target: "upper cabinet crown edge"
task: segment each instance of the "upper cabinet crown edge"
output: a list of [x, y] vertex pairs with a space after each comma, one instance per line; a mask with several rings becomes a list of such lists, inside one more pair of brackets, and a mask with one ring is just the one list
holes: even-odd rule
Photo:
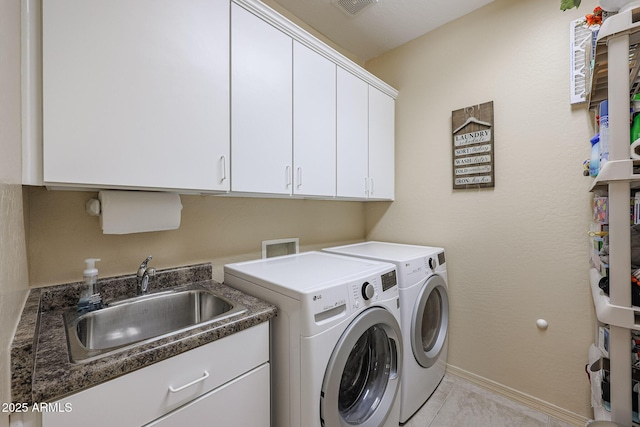
[[355, 75], [394, 99], [398, 97], [398, 90], [394, 88], [346, 57], [324, 43], [308, 32], [281, 15], [260, 1], [254, 0], [232, 0], [232, 2], [244, 8], [304, 45], [329, 59], [341, 67]]

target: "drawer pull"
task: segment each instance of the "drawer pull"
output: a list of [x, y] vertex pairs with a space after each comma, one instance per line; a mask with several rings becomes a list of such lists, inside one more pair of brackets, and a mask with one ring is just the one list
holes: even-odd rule
[[195, 380], [189, 383], [177, 388], [172, 387], [174, 386], [169, 386], [169, 391], [173, 393], [177, 393], [202, 381], [203, 381], [209, 377], [209, 373], [205, 370], [204, 373], [202, 377]]

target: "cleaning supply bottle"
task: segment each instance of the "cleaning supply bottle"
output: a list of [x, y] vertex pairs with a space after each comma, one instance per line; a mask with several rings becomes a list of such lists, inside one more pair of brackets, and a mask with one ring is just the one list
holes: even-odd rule
[[600, 162], [599, 155], [599, 147], [600, 135], [598, 132], [591, 140], [591, 155], [589, 163], [589, 175], [593, 177], [597, 176], [599, 172], [599, 166]]
[[633, 122], [631, 128], [630, 143], [631, 141], [630, 150], [630, 157], [633, 159], [640, 159], [640, 113], [634, 117]]
[[604, 167], [606, 163], [609, 159], [609, 132], [608, 109], [608, 102], [609, 101], [605, 100], [600, 103], [600, 140], [599, 144], [600, 162], [600, 170]]

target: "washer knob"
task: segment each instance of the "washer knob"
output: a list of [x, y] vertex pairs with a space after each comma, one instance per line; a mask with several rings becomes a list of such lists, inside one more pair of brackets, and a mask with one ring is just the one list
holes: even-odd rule
[[434, 271], [435, 270], [437, 266], [436, 262], [434, 258], [429, 258], [429, 266], [432, 271]]
[[367, 300], [371, 299], [374, 295], [375, 293], [375, 289], [373, 285], [368, 282], [365, 282], [362, 286], [361, 292], [364, 299]]

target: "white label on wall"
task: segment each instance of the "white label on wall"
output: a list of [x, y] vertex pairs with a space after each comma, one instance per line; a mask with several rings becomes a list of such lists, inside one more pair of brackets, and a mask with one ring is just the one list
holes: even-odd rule
[[476, 146], [464, 148], [460, 148], [455, 150], [455, 156], [462, 156], [466, 155], [486, 153], [490, 152], [492, 147], [491, 144], [485, 144], [487, 145]]
[[483, 173], [487, 173], [491, 172], [491, 165], [484, 165], [480, 166], [477, 166], [460, 168], [456, 168], [455, 170], [455, 174], [458, 175], [474, 174]]
[[489, 142], [491, 139], [491, 129], [482, 130], [454, 136], [454, 145], [457, 147], [486, 142]]
[[470, 177], [456, 178], [455, 180], [455, 184], [457, 185], [478, 184], [482, 184], [491, 183], [492, 181], [491, 176], [473, 176], [475, 177]]
[[455, 166], [460, 166], [476, 164], [482, 163], [486, 163], [491, 161], [491, 157], [490, 155], [487, 155], [483, 156], [477, 156], [458, 159], [455, 159]]

